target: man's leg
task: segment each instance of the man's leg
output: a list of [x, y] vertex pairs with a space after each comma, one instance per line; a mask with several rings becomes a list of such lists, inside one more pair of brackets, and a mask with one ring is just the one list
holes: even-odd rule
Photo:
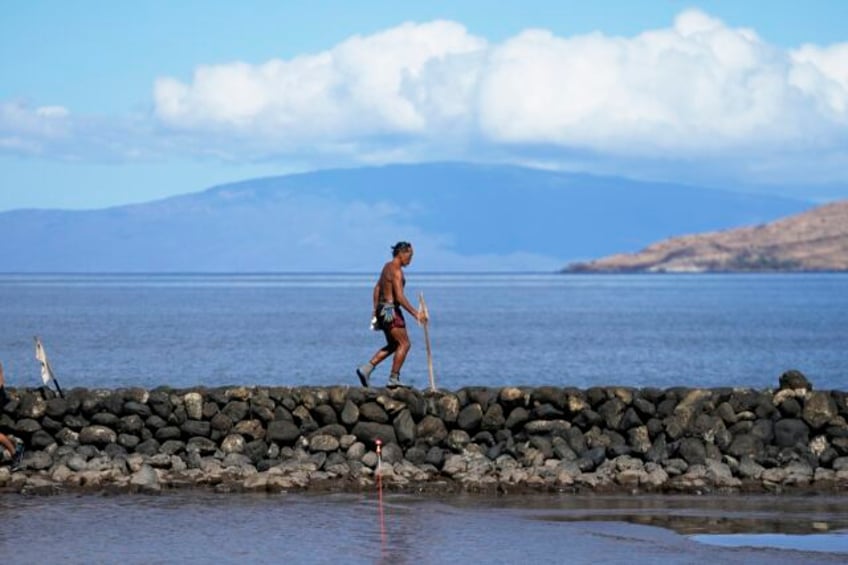
[[14, 456], [16, 451], [16, 447], [10, 439], [4, 434], [0, 433], [0, 445], [2, 445], [9, 454], [10, 458]]
[[385, 346], [376, 352], [375, 354], [369, 362], [372, 366], [376, 367], [380, 363], [395, 352], [398, 347], [397, 342], [391, 341]]
[[400, 386], [400, 372], [411, 346], [407, 331], [404, 326], [399, 328], [392, 328], [391, 335], [397, 345], [392, 364], [391, 374], [388, 383], [390, 387]]
[[399, 344], [394, 340], [389, 332], [384, 332], [387, 341], [387, 345], [377, 351], [369, 362], [358, 367], [356, 371], [362, 385], [368, 387], [370, 376], [375, 367], [395, 352]]

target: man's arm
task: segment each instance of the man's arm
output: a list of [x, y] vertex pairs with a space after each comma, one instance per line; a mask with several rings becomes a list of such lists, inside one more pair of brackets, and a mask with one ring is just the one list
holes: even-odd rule
[[399, 267], [392, 275], [392, 283], [394, 298], [395, 302], [401, 306], [414, 316], [417, 322], [419, 319], [419, 312], [407, 299], [404, 294], [402, 282], [402, 274]]
[[0, 404], [5, 405], [8, 401], [8, 396], [5, 390], [5, 378], [2, 363], [0, 363]]
[[373, 313], [377, 313], [378, 309], [380, 283], [380, 279], [374, 286], [373, 293]]

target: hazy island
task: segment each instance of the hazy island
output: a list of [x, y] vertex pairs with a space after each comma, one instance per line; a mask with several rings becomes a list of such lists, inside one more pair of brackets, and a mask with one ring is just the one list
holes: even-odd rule
[[636, 273], [737, 272], [793, 272], [848, 271], [848, 200], [825, 205], [763, 225], [675, 237], [657, 242], [636, 253], [612, 255], [588, 262], [574, 263], [565, 268], [564, 273]]

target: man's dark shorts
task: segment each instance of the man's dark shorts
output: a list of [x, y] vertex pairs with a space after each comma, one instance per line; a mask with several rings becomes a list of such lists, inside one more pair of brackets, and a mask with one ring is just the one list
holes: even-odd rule
[[394, 316], [391, 322], [386, 322], [383, 317], [378, 315], [378, 327], [386, 332], [396, 328], [405, 328], [406, 324], [401, 309], [396, 306], [393, 309]]

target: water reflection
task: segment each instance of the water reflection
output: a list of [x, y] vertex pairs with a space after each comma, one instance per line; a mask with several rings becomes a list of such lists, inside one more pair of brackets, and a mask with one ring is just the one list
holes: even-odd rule
[[848, 497], [690, 496], [466, 496], [424, 497], [386, 493], [383, 503], [385, 530], [381, 529], [377, 493], [335, 494], [220, 495], [203, 492], [179, 492], [156, 496], [59, 495], [52, 497], [0, 496], [0, 548], [7, 563], [84, 563], [121, 561], [125, 563], [339, 563], [432, 563], [465, 562], [508, 563], [557, 560], [579, 563], [616, 563], [628, 561], [696, 562], [706, 558], [723, 563], [845, 562]]
[[724, 547], [743, 548], [774, 548], [807, 551], [848, 553], [848, 530], [826, 534], [795, 535], [789, 534], [756, 534], [696, 535], [690, 537], [700, 543]]
[[[557, 512], [538, 512], [533, 519], [556, 521], [622, 521], [671, 529], [682, 535], [700, 534], [765, 533], [794, 534], [809, 534], [848, 529], [848, 497], [829, 495], [799, 496], [743, 496], [739, 495], [683, 496], [580, 496], [533, 500], [522, 507], [527, 508], [551, 509]], [[514, 507], [514, 503], [506, 502]]]

